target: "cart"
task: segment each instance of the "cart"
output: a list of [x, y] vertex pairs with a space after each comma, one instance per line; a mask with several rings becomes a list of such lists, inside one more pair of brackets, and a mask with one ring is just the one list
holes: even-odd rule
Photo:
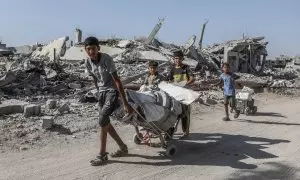
[[255, 100], [254, 100], [252, 96], [253, 96], [254, 92], [252, 89], [248, 88], [243, 88], [243, 90], [241, 92], [237, 93], [236, 98], [236, 106], [237, 110], [238, 110], [242, 113], [246, 115], [255, 114], [257, 111], [257, 106], [254, 105]]
[[[153, 145], [152, 140], [157, 137], [160, 141], [159, 146], [165, 150], [163, 154], [168, 157], [172, 157], [177, 153], [177, 149], [173, 135], [177, 128], [177, 126], [183, 112], [182, 108], [181, 103], [176, 100], [163, 91], [158, 91], [152, 92], [154, 96], [128, 90], [126, 91], [127, 95], [129, 104], [133, 107], [134, 113], [127, 115], [123, 118], [123, 122], [130, 124], [134, 126], [136, 132], [133, 138], [134, 143], [140, 145], [140, 144]], [[137, 128], [141, 127], [142, 129]]]

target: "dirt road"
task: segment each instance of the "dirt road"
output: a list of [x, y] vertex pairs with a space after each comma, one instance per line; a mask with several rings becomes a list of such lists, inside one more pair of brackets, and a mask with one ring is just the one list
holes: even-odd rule
[[[88, 161], [95, 156], [99, 144], [96, 132], [83, 139], [76, 139], [68, 144], [61, 143], [51, 144], [41, 149], [31, 150], [15, 153], [0, 153], [0, 179], [20, 179], [24, 180], [45, 179], [86, 179], [90, 180], [99, 179], [183, 179], [300, 179], [300, 108], [300, 98], [293, 99], [264, 94], [257, 97], [259, 109], [256, 116], [247, 116], [241, 115], [239, 119], [228, 122], [222, 122], [223, 110], [221, 106], [210, 108], [203, 106], [193, 109], [193, 113], [190, 139], [176, 142], [179, 150], [176, 156], [171, 160], [159, 155], [162, 149], [136, 145], [132, 143], [133, 129], [130, 125], [118, 129], [124, 139], [129, 146], [130, 153], [128, 157], [112, 159], [108, 165], [100, 167], [91, 167]], [[109, 143], [108, 151], [113, 151], [117, 146], [113, 143]]]

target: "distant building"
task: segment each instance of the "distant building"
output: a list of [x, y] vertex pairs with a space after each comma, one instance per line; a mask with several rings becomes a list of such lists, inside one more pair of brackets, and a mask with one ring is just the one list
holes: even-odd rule
[[6, 47], [6, 44], [2, 44], [0, 41], [0, 56], [8, 56], [13, 54], [13, 52], [9, 49]]

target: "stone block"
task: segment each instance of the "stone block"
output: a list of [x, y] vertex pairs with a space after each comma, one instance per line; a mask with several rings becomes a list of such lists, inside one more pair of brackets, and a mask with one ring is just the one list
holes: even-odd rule
[[38, 116], [41, 114], [41, 107], [40, 105], [30, 104], [31, 105], [26, 105], [24, 108], [24, 115], [25, 117]]
[[42, 119], [42, 128], [45, 129], [51, 129], [53, 125], [54, 121], [54, 117], [52, 116], [43, 116]]
[[0, 103], [0, 115], [6, 115], [19, 113], [23, 113], [24, 111], [24, 106], [28, 103], [20, 101], [12, 99], [12, 100], [3, 101], [1, 105]]

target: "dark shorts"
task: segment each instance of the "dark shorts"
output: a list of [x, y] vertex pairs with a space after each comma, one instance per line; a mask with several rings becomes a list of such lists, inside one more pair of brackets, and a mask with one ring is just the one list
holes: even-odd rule
[[224, 104], [227, 105], [229, 104], [231, 107], [235, 107], [236, 102], [235, 97], [236, 96], [226, 96], [225, 94], [224, 99]]
[[100, 109], [99, 114], [99, 125], [102, 127], [106, 126], [110, 123], [110, 119], [109, 116], [119, 107], [119, 103], [118, 100], [119, 94], [117, 90], [107, 90], [109, 91], [104, 91], [99, 93], [99, 105]]

